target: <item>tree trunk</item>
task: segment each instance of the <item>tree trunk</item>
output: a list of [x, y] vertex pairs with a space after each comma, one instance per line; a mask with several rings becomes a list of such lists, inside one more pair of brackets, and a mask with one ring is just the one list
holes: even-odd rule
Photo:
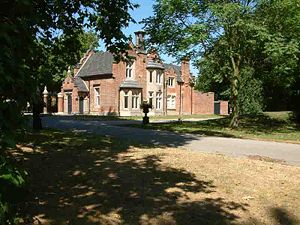
[[33, 125], [32, 123], [33, 127], [33, 130], [40, 130], [42, 129], [42, 125], [40, 115], [40, 108], [38, 103], [33, 103]]
[[231, 80], [231, 91], [232, 107], [232, 111], [230, 125], [228, 125], [232, 128], [234, 128], [238, 127], [239, 121], [239, 116], [238, 97], [238, 86], [240, 75], [240, 59], [239, 57], [236, 61], [232, 55], [231, 59], [233, 70], [233, 76]]
[[41, 117], [40, 119], [41, 101], [43, 100], [41, 100], [39, 88], [37, 88], [36, 93], [36, 95], [32, 102], [33, 119], [32, 123], [33, 129], [34, 130], [41, 130], [42, 128]]

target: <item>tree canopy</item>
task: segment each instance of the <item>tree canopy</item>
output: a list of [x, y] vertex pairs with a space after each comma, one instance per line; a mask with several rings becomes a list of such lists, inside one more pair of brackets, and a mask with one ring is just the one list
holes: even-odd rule
[[277, 0], [273, 1], [267, 0], [210, 1], [182, 0], [157, 0], [154, 9], [154, 16], [145, 19], [145, 30], [150, 34], [149, 41], [155, 44], [165, 52], [179, 58], [185, 56], [192, 58], [200, 69], [201, 79], [208, 83], [197, 86], [205, 89], [212, 88], [221, 88], [220, 94], [224, 96], [230, 95], [230, 100], [233, 109], [230, 127], [238, 127], [238, 117], [240, 113], [248, 113], [249, 106], [253, 106], [250, 111], [261, 111], [263, 106], [262, 95], [280, 85], [284, 87], [289, 87], [294, 83], [299, 62], [299, 39], [297, 40], [299, 28], [299, 0]]
[[[21, 111], [27, 103], [37, 98], [39, 89], [51, 76], [56, 74], [59, 62], [74, 64], [78, 58], [79, 53], [78, 49], [83, 49], [79, 38], [85, 29], [93, 30], [104, 42], [108, 50], [112, 52], [126, 52], [128, 37], [124, 34], [122, 29], [134, 21], [129, 13], [129, 9], [133, 9], [138, 6], [127, 0], [94, 0], [72, 1], [65, 0], [59, 1], [15, 0], [9, 1], [5, 0], [0, 3], [1, 18], [0, 29], [0, 41], [1, 45], [0, 60], [0, 135], [1, 147], [4, 147], [12, 139], [7, 136], [13, 134], [20, 125], [20, 121]], [[57, 58], [61, 59], [54, 63]]]

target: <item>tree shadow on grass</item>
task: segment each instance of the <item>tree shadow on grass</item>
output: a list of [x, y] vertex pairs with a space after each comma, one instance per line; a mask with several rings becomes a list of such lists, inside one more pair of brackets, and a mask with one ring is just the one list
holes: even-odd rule
[[[168, 167], [160, 163], [162, 155], [149, 154], [138, 156], [128, 153], [129, 143], [115, 142], [111, 139], [98, 136], [51, 131], [47, 131], [40, 134], [21, 136], [19, 148], [13, 152], [15, 156], [29, 173], [30, 194], [23, 208], [28, 216], [33, 219], [28, 223], [53, 224], [92, 225], [97, 224], [128, 224], [132, 225], [139, 224], [147, 225], [162, 224], [187, 224], [191, 225], [206, 224], [227, 224], [236, 221], [239, 217], [234, 214], [234, 210], [246, 210], [247, 205], [228, 201], [219, 198], [213, 199], [205, 196], [216, 190], [212, 180], [199, 180], [193, 174], [181, 169]], [[196, 200], [190, 199], [187, 193], [203, 193], [204, 197]]]
[[[173, 131], [180, 130], [180, 132], [185, 133], [197, 134], [210, 136], [229, 137], [235, 137], [239, 136], [239, 132], [251, 134], [256, 134], [260, 133], [269, 134], [276, 132], [281, 133], [288, 133], [292, 132], [299, 131], [299, 127], [298, 127], [289, 120], [285, 120], [278, 118], [273, 118], [267, 115], [262, 114], [260, 115], [245, 115], [240, 117], [239, 127], [234, 130], [236, 134], [232, 133], [229, 128], [230, 118], [228, 117], [211, 120], [192, 122], [187, 121], [185, 122], [168, 123], [162, 124], [151, 124], [149, 128], [153, 128]], [[228, 128], [228, 130], [225, 129]]]
[[[269, 208], [270, 216], [271, 217], [273, 222], [271, 223], [274, 225], [299, 225], [300, 223], [300, 221], [286, 209], [281, 207], [279, 207]], [[264, 223], [258, 219], [254, 218], [251, 218], [250, 220], [242, 224], [245, 225], [251, 225], [266, 224]]]
[[283, 208], [278, 208], [278, 207], [276, 208], [271, 208], [271, 210], [270, 210], [273, 217], [277, 223], [279, 225], [295, 225], [300, 224], [300, 221], [294, 216], [290, 214], [287, 210]]
[[262, 115], [250, 115], [242, 116], [241, 119], [241, 124], [240, 124], [242, 129], [247, 129], [250, 133], [261, 132], [265, 133], [280, 132], [286, 132], [286, 133], [299, 130], [298, 126], [293, 126], [291, 121], [289, 120], [285, 120], [277, 118], [274, 118], [264, 114], [260, 114]]

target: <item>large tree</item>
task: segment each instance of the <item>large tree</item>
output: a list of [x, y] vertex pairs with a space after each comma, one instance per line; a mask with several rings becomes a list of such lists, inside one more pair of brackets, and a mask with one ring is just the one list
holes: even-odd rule
[[[93, 38], [88, 36], [86, 41], [83, 30], [90, 29], [102, 39], [111, 52], [119, 53], [126, 50], [128, 38], [124, 35], [122, 28], [126, 27], [132, 19], [128, 11], [137, 7], [127, 0], [36, 0], [1, 0], [0, 6], [0, 121], [0, 224], [15, 224], [11, 210], [13, 205], [9, 204], [8, 194], [10, 190], [17, 192], [19, 187], [24, 186], [24, 173], [9, 164], [3, 150], [8, 146], [14, 145], [14, 135], [24, 121], [21, 113], [29, 101], [34, 103], [34, 124], [36, 128], [41, 125], [38, 120], [40, 99], [40, 91], [43, 86], [49, 84], [66, 66], [76, 63], [81, 52], [85, 48], [84, 44]], [[123, 54], [114, 54], [118, 56]]]
[[92, 31], [87, 32], [83, 31], [78, 36], [72, 37], [76, 42], [76, 48], [71, 47], [72, 52], [65, 49], [68, 48], [69, 38], [64, 35], [60, 36], [45, 53], [44, 58], [43, 64], [40, 72], [41, 78], [41, 85], [43, 84], [47, 85], [48, 89], [55, 91], [60, 91], [61, 83], [66, 77], [68, 67], [75, 65], [86, 52], [90, 49], [96, 50], [99, 45], [99, 39], [96, 33]]
[[[300, 0], [261, 0], [259, 5], [257, 6], [256, 17], [257, 23], [263, 24], [267, 29], [269, 34], [268, 38], [261, 43], [262, 49], [256, 56], [255, 72], [255, 76], [260, 78], [263, 83], [265, 100], [268, 110], [296, 109], [292, 107], [291, 108], [292, 98], [295, 92], [300, 89], [299, 84], [297, 89], [297, 83], [300, 79], [300, 25]], [[299, 98], [297, 103], [293, 104], [299, 106]]]
[[[299, 51], [300, 9], [299, 0], [272, 0], [261, 0], [255, 7], [254, 16], [251, 23], [260, 28], [259, 32], [249, 34], [248, 40], [254, 41], [253, 47], [247, 51], [247, 55], [244, 58], [244, 62], [239, 88], [239, 105], [240, 113], [255, 113], [260, 112], [264, 107], [268, 110], [287, 110], [296, 109], [298, 104], [296, 99], [299, 98], [297, 87], [297, 82], [299, 82]], [[201, 90], [210, 91], [215, 91], [222, 98], [227, 97], [230, 85], [226, 76], [229, 72], [229, 64], [225, 59], [224, 50], [220, 49], [220, 44], [216, 42], [212, 51], [207, 51], [202, 59], [198, 61], [198, 65], [201, 69], [197, 87]]]
[[38, 98], [38, 92], [41, 87], [46, 75], [49, 52], [53, 53], [53, 46], [57, 44], [59, 38], [63, 36], [65, 41], [62, 43], [66, 62], [75, 62], [78, 52], [76, 49], [81, 46], [78, 37], [84, 29], [90, 29], [96, 32], [106, 45], [107, 49], [113, 52], [120, 52], [125, 51], [128, 39], [123, 32], [123, 28], [127, 26], [133, 20], [128, 11], [137, 7], [129, 1], [131, 0], [91, 0], [71, 1], [67, 0], [55, 1], [25, 0], [5, 0], [0, 2], [0, 42], [1, 46], [0, 57], [0, 136], [1, 148], [10, 142], [10, 137], [20, 125], [21, 110], [27, 105], [25, 104], [33, 99]]
[[188, 55], [195, 60], [201, 57], [210, 57], [212, 53], [222, 56], [222, 58], [217, 58], [218, 62], [222, 71], [216, 79], [227, 79], [230, 85], [231, 101], [233, 109], [232, 114], [231, 127], [238, 127], [239, 107], [238, 101], [239, 95], [239, 85], [243, 69], [247, 64], [247, 55], [255, 46], [256, 38], [262, 38], [261, 33], [264, 33], [264, 29], [260, 25], [253, 22], [253, 19], [257, 1], [247, 0], [223, 1], [173, 0], [157, 0], [154, 9], [154, 16], [145, 20], [145, 29], [150, 35], [149, 41], [158, 45], [166, 52], [174, 56], [180, 57]]

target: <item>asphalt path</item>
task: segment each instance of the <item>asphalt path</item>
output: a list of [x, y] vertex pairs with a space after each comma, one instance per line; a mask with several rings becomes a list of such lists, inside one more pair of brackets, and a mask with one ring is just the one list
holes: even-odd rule
[[43, 126], [63, 130], [69, 130], [77, 132], [86, 132], [117, 138], [132, 143], [132, 145], [149, 145], [149, 144], [162, 147], [178, 147], [197, 151], [217, 153], [234, 156], [259, 156], [266, 157], [281, 161], [291, 165], [300, 166], [300, 144], [294, 144], [264, 141], [252, 140], [233, 138], [199, 136], [190, 134], [180, 134], [171, 132], [151, 130], [137, 128], [122, 126], [121, 125], [140, 123], [140, 121], [123, 120], [109, 121], [92, 121], [75, 120], [71, 117], [45, 116], [42, 119]]

